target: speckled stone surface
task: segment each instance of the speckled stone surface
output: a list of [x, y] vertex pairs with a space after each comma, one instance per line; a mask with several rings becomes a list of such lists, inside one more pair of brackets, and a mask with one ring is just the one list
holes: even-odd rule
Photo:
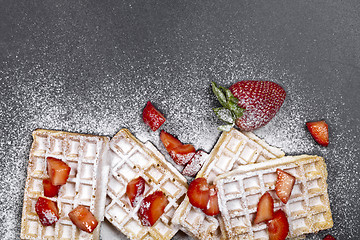
[[[162, 128], [176, 135], [181, 141], [192, 144], [209, 152], [219, 136], [216, 127], [219, 123], [210, 109], [218, 105], [210, 89], [211, 80], [228, 87], [236, 81], [246, 79], [269, 80], [279, 83], [287, 91], [287, 97], [281, 109], [273, 120], [255, 133], [273, 145], [281, 148], [289, 155], [306, 153], [324, 156], [328, 167], [328, 188], [335, 225], [332, 229], [309, 235], [307, 239], [322, 239], [328, 232], [339, 239], [357, 239], [360, 234], [359, 148], [360, 120], [360, 14], [360, 5], [358, 1], [148, 1], [53, 1], [18, 1], [2, 0], [0, 11], [0, 151], [0, 239], [19, 239], [23, 192], [32, 131], [37, 128], [53, 129], [112, 136], [121, 128], [127, 128], [142, 141], [150, 140], [165, 154], [159, 139], [159, 132], [153, 132], [142, 122], [141, 111], [149, 99], [168, 118]], [[305, 128], [305, 121], [324, 119], [328, 122], [330, 131], [330, 145], [326, 148], [317, 145]], [[102, 240], [126, 239], [106, 222], [102, 226]], [[186, 234], [178, 233], [174, 239], [186, 239]]]

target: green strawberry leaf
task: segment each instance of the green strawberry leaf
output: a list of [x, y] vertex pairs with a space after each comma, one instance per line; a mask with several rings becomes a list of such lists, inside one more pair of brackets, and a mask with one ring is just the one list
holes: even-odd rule
[[229, 124], [227, 125], [222, 125], [218, 127], [218, 130], [221, 131], [226, 131], [227, 132], [231, 130], [231, 128], [235, 125], [233, 124]]
[[218, 108], [214, 108], [213, 110], [218, 118], [223, 121], [230, 124], [233, 124], [235, 120], [232, 113], [229, 109], [222, 107]]
[[227, 100], [225, 95], [220, 88], [217, 87], [215, 82], [212, 82], [211, 84], [213, 93], [214, 93], [221, 105], [223, 105], [225, 108], [227, 104], [226, 105]]
[[235, 115], [236, 119], [242, 117], [244, 110], [245, 109], [240, 108], [237, 104], [237, 103], [232, 102], [228, 102], [228, 109]]

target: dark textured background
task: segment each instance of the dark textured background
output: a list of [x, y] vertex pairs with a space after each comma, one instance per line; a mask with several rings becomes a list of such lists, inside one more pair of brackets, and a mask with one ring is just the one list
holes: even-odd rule
[[[168, 118], [163, 128], [176, 135], [184, 142], [193, 143], [196, 147], [210, 151], [219, 134], [215, 127], [219, 123], [212, 114], [211, 107], [219, 106], [210, 91], [210, 82], [214, 81], [227, 87], [239, 80], [248, 79], [272, 80], [283, 86], [287, 93], [287, 98], [281, 110], [269, 124], [254, 132], [271, 144], [281, 148], [289, 155], [305, 153], [322, 155], [327, 159], [329, 192], [334, 222], [334, 228], [309, 236], [309, 239], [320, 239], [329, 232], [339, 239], [358, 239], [360, 232], [359, 213], [359, 179], [360, 73], [360, 1], [130, 1], [13, 1], [1, 0], [0, 5], [0, 160], [0, 239], [19, 239], [23, 191], [32, 131], [37, 128], [55, 129], [112, 136], [121, 128], [126, 127], [143, 141], [150, 140], [163, 151], [157, 132], [153, 133], [142, 123], [141, 112], [147, 100], [151, 100]], [[305, 127], [305, 121], [324, 119], [329, 123], [331, 141], [328, 148], [321, 147], [314, 142]], [[105, 223], [102, 230], [103, 239], [120, 239], [125, 238]], [[175, 238], [183, 238], [184, 234], [178, 234]]]

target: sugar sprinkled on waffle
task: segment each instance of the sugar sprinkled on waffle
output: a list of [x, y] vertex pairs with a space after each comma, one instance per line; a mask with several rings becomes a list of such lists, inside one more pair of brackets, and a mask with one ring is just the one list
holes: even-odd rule
[[[106, 195], [106, 186], [109, 169], [107, 158], [109, 138], [97, 136], [39, 129], [33, 132], [33, 142], [30, 152], [24, 198], [21, 227], [21, 239], [90, 239], [92, 240], [99, 239], [100, 227], [100, 223], [92, 233], [88, 233], [80, 230], [73, 224], [68, 216], [69, 212], [79, 205], [83, 205], [89, 208], [99, 222], [103, 220]], [[46, 160], [47, 157], [53, 157], [61, 160], [68, 164], [71, 168], [69, 177], [65, 185], [61, 186], [58, 196], [49, 199], [57, 203], [60, 218], [54, 225], [45, 227], [40, 222], [38, 216], [35, 211], [35, 203], [39, 197], [44, 197], [42, 180], [49, 177], [47, 173]]]
[[[185, 196], [187, 189], [187, 181], [164, 157], [150, 142], [144, 144], [139, 141], [126, 129], [123, 129], [116, 134], [109, 144], [112, 151], [112, 164], [108, 187], [108, 193], [109, 203], [106, 207], [105, 216], [115, 227], [131, 239], [170, 239], [175, 235], [179, 228], [172, 223], [172, 218], [175, 211]], [[142, 198], [139, 202], [146, 196], [158, 190], [164, 192], [169, 202], [160, 218], [152, 227], [146, 227], [141, 224], [138, 215], [139, 205], [132, 207], [126, 193], [126, 185], [133, 179], [140, 176], [146, 181], [145, 190]]]
[[[223, 132], [215, 146], [211, 152], [209, 157], [197, 175], [197, 177], [205, 177], [209, 183], [212, 183], [216, 177], [231, 170], [235, 169], [245, 164], [250, 164], [258, 162], [263, 162], [272, 159], [284, 156], [284, 152], [276, 148], [269, 145], [252, 133], [243, 133], [233, 128], [230, 132]], [[218, 239], [227, 237], [221, 220], [218, 216], [216, 217], [207, 216], [199, 209], [192, 206], [187, 198], [187, 196], [176, 211], [173, 220], [173, 222], [180, 225], [182, 230], [194, 238], [203, 239]]]
[[[253, 224], [257, 209], [257, 204], [262, 194], [268, 191], [274, 199], [274, 211], [281, 209], [285, 211], [289, 224], [289, 232], [288, 237], [292, 238], [300, 236], [304, 234], [317, 232], [324, 229], [331, 228], [333, 224], [326, 184], [327, 175], [326, 166], [323, 158], [317, 156], [302, 155], [294, 157], [290, 156], [256, 164], [242, 166], [237, 169], [222, 175], [216, 179], [216, 185], [219, 191], [218, 193], [221, 215], [228, 237], [232, 239], [269, 239], [266, 223]], [[276, 169], [280, 169], [293, 175], [296, 179], [289, 201], [285, 204], [280, 201], [275, 192], [275, 185], [277, 177]]]

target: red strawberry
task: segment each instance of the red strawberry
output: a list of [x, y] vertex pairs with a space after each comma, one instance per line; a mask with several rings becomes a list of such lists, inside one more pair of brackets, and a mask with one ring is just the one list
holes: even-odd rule
[[203, 151], [202, 150], [198, 150], [195, 154], [186, 165], [181, 174], [192, 177], [196, 175], [196, 173], [200, 170], [208, 155]]
[[275, 187], [276, 193], [279, 198], [282, 202], [286, 204], [290, 197], [295, 181], [295, 177], [288, 173], [287, 173], [280, 169], [277, 169], [276, 171], [278, 176], [277, 179]]
[[271, 220], [267, 223], [268, 227], [269, 239], [272, 240], [284, 240], [288, 234], [289, 230], [289, 223], [288, 223], [286, 215], [283, 210], [280, 209], [274, 213], [274, 216], [272, 220]]
[[228, 130], [235, 123], [242, 131], [251, 131], [265, 125], [273, 118], [280, 108], [284, 101], [286, 96], [286, 93], [283, 88], [274, 82], [266, 81], [243, 80], [234, 84], [228, 89], [221, 87], [217, 88], [215, 83], [212, 83], [212, 87], [213, 91], [222, 105], [223, 105], [223, 108], [219, 108], [213, 109], [218, 117], [229, 124], [221, 127], [220, 130]]
[[306, 125], [312, 136], [317, 143], [323, 146], [328, 146], [329, 142], [328, 130], [328, 126], [324, 120], [321, 121], [311, 122], [306, 123]]
[[98, 221], [97, 220], [94, 216], [89, 210], [88, 208], [82, 205], [79, 205], [68, 214], [69, 217], [73, 223], [74, 224], [80, 229], [89, 233], [92, 233], [97, 226], [98, 225]]
[[182, 143], [176, 138], [172, 135], [168, 133], [163, 130], [162, 130], [160, 134], [160, 138], [167, 151], [169, 152], [173, 149], [182, 145]]
[[47, 157], [48, 175], [49, 173], [50, 179], [52, 184], [56, 186], [60, 185], [64, 185], [67, 181], [71, 168], [64, 162], [62, 160], [51, 157]]
[[52, 184], [50, 178], [46, 178], [48, 179], [43, 179], [44, 195], [44, 196], [49, 197], [53, 197], [57, 195], [59, 190], [60, 186], [56, 186]]
[[166, 120], [162, 113], [157, 110], [152, 104], [150, 101], [148, 101], [146, 106], [143, 111], [143, 121], [148, 125], [149, 125], [152, 130], [152, 131], [156, 131], [165, 121]]
[[189, 162], [194, 155], [195, 155], [196, 151], [193, 145], [189, 144], [185, 144], [177, 147], [171, 150], [170, 151], [169, 153], [172, 158], [175, 162], [177, 164], [184, 165]]
[[336, 238], [329, 234], [327, 235], [322, 239], [325, 240], [336, 240]]
[[126, 191], [126, 193], [131, 203], [132, 207], [135, 207], [138, 203], [140, 199], [139, 198], [143, 195], [145, 188], [145, 181], [140, 175], [139, 177], [134, 179], [128, 183]]
[[266, 192], [266, 193], [262, 195], [257, 206], [257, 211], [256, 216], [254, 220], [254, 224], [255, 224], [266, 221], [271, 220], [273, 217], [274, 212], [273, 211], [274, 207], [274, 203], [273, 199], [269, 193], [270, 192]]
[[166, 197], [162, 191], [156, 191], [146, 197], [145, 197], [141, 203], [140, 208], [138, 214], [142, 225], [147, 226], [153, 226], [163, 213], [165, 208], [169, 202]]
[[206, 179], [204, 178], [197, 178], [191, 182], [188, 188], [187, 195], [191, 204], [195, 207], [197, 207], [201, 209], [206, 209], [210, 196], [210, 189]]
[[209, 186], [210, 192], [209, 201], [208, 201], [206, 209], [201, 210], [205, 213], [205, 214], [210, 216], [214, 216], [220, 213], [218, 203], [217, 190], [215, 186], [214, 185], [210, 185], [212, 186]]
[[35, 205], [35, 210], [39, 217], [39, 219], [42, 225], [47, 226], [49, 226], [53, 224], [58, 221], [59, 217], [59, 214], [58, 209], [55, 202], [52, 201], [46, 198], [40, 197], [39, 197]]

